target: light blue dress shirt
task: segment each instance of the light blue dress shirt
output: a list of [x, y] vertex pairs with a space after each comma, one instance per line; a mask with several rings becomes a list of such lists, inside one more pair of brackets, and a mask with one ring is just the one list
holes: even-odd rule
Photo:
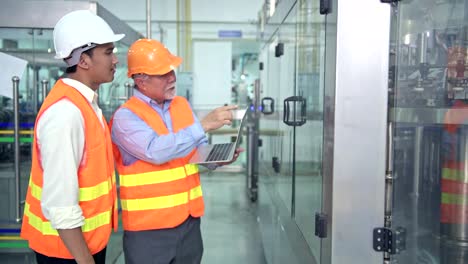
[[135, 114], [127, 108], [119, 108], [114, 115], [112, 130], [112, 140], [118, 147], [121, 153], [124, 165], [130, 165], [138, 160], [142, 160], [156, 164], [162, 164], [174, 159], [186, 156], [195, 148], [203, 144], [207, 144], [207, 138], [199, 120], [192, 111], [193, 116], [195, 121], [193, 125], [174, 133], [169, 110], [171, 100], [165, 101], [162, 109], [155, 101], [144, 95], [136, 89], [134, 89], [134, 96], [146, 103], [159, 115], [168, 129], [169, 133], [165, 135], [159, 135], [141, 119]]

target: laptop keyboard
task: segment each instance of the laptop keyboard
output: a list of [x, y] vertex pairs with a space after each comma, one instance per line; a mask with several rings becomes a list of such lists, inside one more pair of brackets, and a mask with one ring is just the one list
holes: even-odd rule
[[226, 160], [229, 156], [229, 154], [231, 150], [234, 146], [234, 143], [226, 143], [224, 144], [217, 144], [213, 145], [213, 147], [206, 159], [206, 161], [218, 161]]

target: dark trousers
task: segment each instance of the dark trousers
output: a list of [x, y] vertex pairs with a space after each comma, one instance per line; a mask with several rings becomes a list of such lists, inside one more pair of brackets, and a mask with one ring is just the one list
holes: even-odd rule
[[203, 245], [200, 228], [200, 218], [190, 217], [178, 226], [174, 228], [139, 231], [124, 231], [123, 244], [126, 264], [197, 264], [201, 263], [203, 251]]
[[[66, 259], [51, 257], [46, 256], [37, 252], [35, 252], [36, 256], [36, 260], [38, 264], [76, 264], [77, 262], [73, 259]], [[96, 264], [105, 264], [106, 254], [106, 248], [104, 248], [104, 249], [97, 253], [93, 255], [94, 260]]]

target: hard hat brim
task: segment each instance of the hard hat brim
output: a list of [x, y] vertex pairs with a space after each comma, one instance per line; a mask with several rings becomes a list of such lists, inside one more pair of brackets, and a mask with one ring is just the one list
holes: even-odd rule
[[169, 67], [169, 70], [166, 72], [162, 74], [165, 74], [171, 71], [176, 69], [182, 62], [182, 58], [177, 56], [174, 56], [174, 59]]
[[182, 58], [177, 56], [173, 56], [172, 59], [171, 63], [169, 65], [158, 70], [157, 71], [151, 68], [146, 67], [148, 66], [135, 67], [131, 70], [128, 71], [127, 76], [130, 78], [135, 74], [160, 75], [163, 75], [168, 73], [174, 70], [181, 64], [183, 60]]

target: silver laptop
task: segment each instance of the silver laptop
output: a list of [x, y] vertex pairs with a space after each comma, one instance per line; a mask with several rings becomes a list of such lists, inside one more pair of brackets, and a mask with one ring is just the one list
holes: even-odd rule
[[235, 142], [214, 144], [209, 144], [203, 145], [198, 147], [197, 150], [189, 161], [189, 163], [198, 164], [206, 164], [213, 163], [226, 162], [231, 161], [234, 157], [235, 151], [238, 147], [241, 142], [242, 136], [242, 132], [244, 124], [246, 123], [247, 109], [237, 110], [236, 109], [234, 119], [240, 119], [241, 121], [238, 128], [237, 135]]

